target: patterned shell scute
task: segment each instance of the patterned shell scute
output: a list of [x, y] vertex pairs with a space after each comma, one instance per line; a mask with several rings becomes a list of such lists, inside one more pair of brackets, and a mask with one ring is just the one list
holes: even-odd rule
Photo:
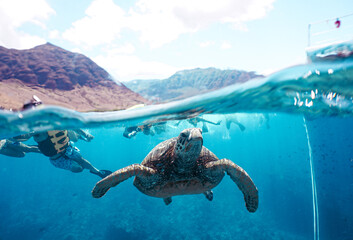
[[215, 154], [210, 151], [210, 150], [203, 146], [201, 152], [197, 161], [197, 163], [200, 167], [201, 164], [203, 166], [209, 162], [214, 161], [215, 161], [219, 160]]
[[148, 155], [145, 158], [141, 164], [148, 167], [158, 170], [163, 168], [171, 162], [173, 156], [172, 156], [174, 149], [174, 147], [177, 141], [177, 138], [172, 138], [162, 142], [152, 149]]

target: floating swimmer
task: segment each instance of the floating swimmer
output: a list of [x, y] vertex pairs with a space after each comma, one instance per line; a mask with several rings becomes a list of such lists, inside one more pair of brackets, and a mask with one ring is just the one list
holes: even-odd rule
[[165, 132], [166, 132], [167, 128], [167, 122], [159, 122], [154, 124], [153, 125], [154, 130], [157, 134], [161, 134]]
[[77, 141], [78, 139], [82, 139], [89, 142], [93, 139], [93, 136], [80, 129], [81, 130], [53, 130], [45, 132], [31, 133], [19, 136], [14, 139], [21, 141], [25, 141], [32, 137], [36, 143], [37, 142], [40, 152], [49, 158], [51, 163], [56, 167], [76, 173], [81, 172], [85, 169], [89, 169], [91, 173], [100, 176], [102, 179], [111, 173], [111, 171], [105, 170], [99, 170], [92, 165], [89, 161], [83, 158], [78, 148], [74, 146], [73, 141]]
[[[138, 132], [142, 132], [146, 135], [149, 135], [154, 136], [155, 133], [153, 129], [151, 129], [152, 125], [153, 124], [144, 124], [146, 125], [134, 126], [126, 127], [124, 132], [123, 135], [125, 137], [130, 139], [131, 138], [137, 135]], [[145, 107], [145, 104], [138, 104], [136, 105], [135, 105], [126, 109], [127, 110], [131, 110]]]
[[[73, 141], [77, 141], [81, 139], [88, 142], [94, 139], [92, 135], [80, 129], [75, 130], [54, 130], [43, 132], [33, 132], [21, 135], [13, 138], [14, 140], [19, 142], [26, 141], [32, 137], [36, 143], [37, 142], [39, 151], [49, 158], [51, 163], [56, 167], [76, 173], [81, 172], [85, 169], [88, 169], [93, 174], [97, 175], [102, 178], [106, 177], [108, 175], [112, 172], [108, 170], [99, 170], [92, 165], [89, 161], [83, 158], [78, 148], [74, 146]], [[23, 105], [23, 110], [30, 109], [42, 104], [41, 100], [34, 95], [31, 101]]]
[[213, 153], [203, 146], [202, 130], [198, 128], [190, 128], [182, 131], [179, 136], [165, 141], [157, 145], [146, 157], [141, 164], [134, 164], [121, 169], [115, 172], [98, 182], [92, 190], [92, 196], [95, 198], [101, 198], [110, 188], [115, 186], [133, 176], [135, 176], [134, 185], [143, 193], [149, 196], [163, 198], [166, 205], [172, 203], [172, 196], [191, 194], [204, 194], [208, 200], [212, 201], [213, 197], [212, 189], [220, 183], [226, 172], [243, 193], [246, 207], [249, 212], [255, 212], [258, 207], [258, 190], [248, 174], [240, 167], [228, 159], [223, 159], [219, 160]]
[[[203, 133], [207, 133], [209, 131], [207, 126], [206, 123], [208, 123], [214, 125], [221, 125], [219, 124], [223, 121], [219, 120], [218, 122], [213, 122], [205, 119], [201, 117], [196, 117], [188, 119], [187, 120], [192, 126], [196, 128], [198, 123], [201, 122], [202, 122], [202, 129]], [[178, 126], [179, 125], [181, 121], [180, 121], [174, 126]]]
[[137, 126], [127, 127], [126, 126], [123, 136], [127, 138], [131, 138], [137, 135], [138, 132], [142, 132], [146, 135], [149, 135], [154, 136], [155, 134], [154, 130], [150, 128], [153, 126], [151, 124], [147, 124], [145, 125]]
[[246, 129], [244, 125], [239, 122], [235, 114], [229, 114], [225, 115], [226, 124], [226, 127], [229, 131], [231, 127], [231, 124], [233, 123], [238, 126], [241, 131], [244, 131]]

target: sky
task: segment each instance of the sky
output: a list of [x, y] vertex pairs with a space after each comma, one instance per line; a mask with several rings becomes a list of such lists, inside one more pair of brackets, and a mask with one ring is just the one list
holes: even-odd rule
[[334, 28], [334, 19], [353, 13], [353, 4], [351, 0], [322, 1], [318, 0], [178, 0], [33, 0], [0, 0], [0, 45], [7, 48], [26, 49], [49, 42], [67, 50], [84, 54], [110, 73], [115, 80], [122, 82], [137, 79], [160, 79], [167, 78], [178, 71], [186, 69], [214, 67], [221, 69], [231, 69], [251, 71], [266, 75], [288, 67], [306, 62], [306, 54], [305, 50], [308, 45], [308, 24], [329, 19], [317, 25], [327, 29]]

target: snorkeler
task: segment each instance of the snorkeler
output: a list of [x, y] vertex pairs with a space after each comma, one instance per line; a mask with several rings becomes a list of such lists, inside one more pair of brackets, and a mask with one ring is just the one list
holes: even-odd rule
[[126, 126], [123, 136], [130, 139], [131, 138], [137, 135], [138, 132], [142, 132], [146, 135], [149, 135], [154, 136], [155, 134], [154, 130], [150, 128], [153, 126], [151, 124], [147, 124], [145, 125], [137, 126], [127, 127]]
[[270, 129], [270, 123], [269, 125], [270, 118], [269, 113], [264, 113], [260, 115], [261, 119], [260, 117], [260, 124], [266, 123], [264, 124], [266, 124], [266, 128], [269, 129]]
[[13, 138], [14, 140], [21, 141], [26, 141], [32, 136], [35, 142], [37, 142], [40, 152], [49, 158], [51, 163], [56, 167], [76, 173], [81, 172], [85, 169], [91, 170], [89, 172], [103, 178], [107, 176], [112, 172], [107, 170], [99, 170], [93, 166], [90, 162], [83, 158], [78, 148], [74, 146], [73, 141], [77, 141], [78, 139], [82, 139], [88, 142], [92, 140], [93, 136], [80, 129], [81, 130], [55, 130], [44, 132], [37, 133], [33, 133], [22, 135]]
[[34, 109], [35, 108], [38, 106], [43, 104], [39, 97], [38, 97], [35, 95], [33, 95], [31, 100], [28, 101], [24, 103], [23, 108], [22, 106], [22, 110]]
[[[200, 122], [202, 122], [202, 129], [203, 133], [207, 133], [209, 131], [207, 126], [206, 123], [208, 123], [214, 125], [220, 125], [221, 121], [220, 119], [217, 123], [216, 121], [216, 123], [205, 119], [201, 117], [196, 117], [192, 118], [186, 120], [192, 125], [194, 126], [192, 127], [197, 127], [197, 124]], [[178, 126], [181, 121], [180, 121], [175, 125]]]
[[[38, 146], [32, 145], [27, 145], [23, 143], [17, 139], [13, 138], [9, 139], [6, 139], [0, 140], [0, 154], [1, 154], [12, 157], [16, 157], [20, 158], [25, 156], [26, 153], [32, 152], [36, 153], [40, 153]], [[31, 100], [25, 103], [23, 106], [22, 110], [33, 108], [43, 103], [41, 101], [36, 95], [33, 95]]]
[[24, 144], [21, 142], [14, 141], [7, 139], [2, 139], [4, 140], [0, 140], [0, 154], [1, 154], [12, 157], [16, 157], [20, 158], [25, 156], [26, 153], [30, 153], [31, 152], [36, 153], [40, 153], [38, 146], [32, 145], [28, 145]]
[[239, 122], [236, 116], [237, 115], [232, 114], [229, 114], [225, 115], [226, 124], [226, 127], [229, 131], [232, 123], [233, 123], [238, 126], [241, 131], [244, 131], [246, 129], [244, 125]]
[[[81, 172], [85, 169], [90, 170], [90, 173], [97, 175], [102, 178], [107, 176], [113, 172], [106, 170], [99, 170], [93, 166], [90, 162], [83, 158], [81, 154], [79, 149], [72, 144], [80, 139], [89, 142], [93, 139], [92, 135], [80, 129], [77, 130], [53, 130], [45, 132], [36, 132], [25, 134], [12, 138], [14, 142], [15, 141], [20, 142], [25, 141], [32, 137], [36, 143], [37, 142], [40, 152], [49, 158], [51, 163], [56, 167], [76, 173]], [[30, 108], [36, 107], [38, 105], [42, 104], [38, 97], [34, 98], [28, 103], [24, 105], [23, 110]]]
[[124, 132], [123, 135], [123, 136], [127, 138], [131, 138], [137, 135], [137, 133], [141, 130], [138, 127], [134, 126], [132, 127], [126, 127]]
[[167, 124], [167, 122], [160, 122], [153, 124], [153, 127], [156, 133], [159, 134], [166, 132]]

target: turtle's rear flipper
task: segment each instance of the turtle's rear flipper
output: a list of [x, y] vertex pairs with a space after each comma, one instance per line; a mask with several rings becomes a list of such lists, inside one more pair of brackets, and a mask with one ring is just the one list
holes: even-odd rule
[[204, 194], [209, 201], [212, 201], [213, 199], [213, 192], [211, 190], [207, 190], [209, 191], [204, 192]]
[[139, 164], [134, 164], [132, 165], [131, 165], [116, 171], [114, 173], [110, 174], [96, 184], [92, 191], [92, 196], [95, 198], [99, 198], [103, 196], [110, 188], [115, 186], [133, 176], [145, 177], [150, 176], [156, 172], [152, 169]]
[[207, 163], [207, 168], [214, 170], [216, 169], [226, 171], [227, 173], [236, 184], [243, 194], [246, 205], [247, 210], [250, 212], [255, 212], [258, 207], [258, 191], [255, 185], [249, 175], [240, 167], [231, 161], [227, 159], [223, 159], [218, 161], [214, 161]]
[[172, 202], [172, 198], [170, 197], [166, 197], [168, 198], [163, 198], [165, 204], [168, 205]]

